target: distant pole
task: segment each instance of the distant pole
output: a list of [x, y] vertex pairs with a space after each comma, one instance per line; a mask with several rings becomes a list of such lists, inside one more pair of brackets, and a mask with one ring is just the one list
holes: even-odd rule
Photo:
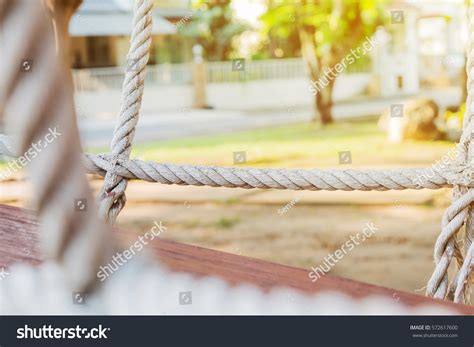
[[206, 95], [206, 67], [203, 58], [203, 48], [200, 44], [195, 44], [192, 49], [194, 60], [192, 70], [193, 83], [194, 93], [194, 99], [193, 108], [207, 108]]

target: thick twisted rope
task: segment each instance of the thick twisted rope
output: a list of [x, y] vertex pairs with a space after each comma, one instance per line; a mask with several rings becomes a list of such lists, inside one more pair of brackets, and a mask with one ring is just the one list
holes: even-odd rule
[[[103, 176], [110, 172], [127, 179], [135, 179], [166, 184], [188, 185], [235, 188], [287, 189], [296, 190], [343, 190], [347, 191], [356, 190], [368, 191], [373, 190], [381, 191], [388, 190], [421, 189], [438, 189], [451, 186], [465, 180], [458, 173], [448, 170], [438, 170], [434, 168], [410, 168], [379, 170], [336, 170], [243, 168], [200, 166], [157, 163], [153, 162], [134, 159], [114, 159], [108, 154], [95, 155], [85, 153], [83, 157], [83, 162], [88, 173]], [[6, 136], [0, 134], [0, 154], [15, 158], [19, 155], [12, 152], [13, 145], [11, 140]]]
[[[454, 186], [453, 196], [454, 200], [452, 204], [446, 211], [442, 220], [442, 230], [435, 245], [434, 258], [436, 266], [427, 286], [427, 295], [441, 299], [452, 299], [456, 302], [461, 302], [465, 303], [470, 301], [470, 295], [469, 291], [472, 256], [472, 240], [474, 224], [473, 214], [474, 190], [464, 184], [459, 184]], [[463, 123], [463, 132], [459, 147], [461, 153], [459, 166], [470, 166], [474, 157], [474, 144], [472, 140], [474, 125], [473, 109], [474, 104], [474, 7], [471, 1], [469, 8], [469, 38], [468, 42], [466, 71], [467, 75], [467, 91], [466, 110]], [[464, 244], [468, 257], [464, 260], [461, 247], [458, 243], [458, 234], [464, 224], [465, 230]], [[453, 258], [455, 258], [458, 270], [450, 284], [448, 271]], [[471, 171], [469, 175], [470, 182], [474, 177]]]
[[[473, 63], [472, 34], [468, 60], [468, 104], [461, 144], [464, 161], [448, 173], [430, 169], [376, 170], [365, 171], [345, 170], [323, 170], [244, 169], [169, 165], [129, 160], [143, 89], [144, 72], [150, 44], [151, 16], [151, 2], [137, 0], [135, 9], [134, 30], [129, 56], [135, 68], [128, 68], [124, 83], [122, 107], [112, 143], [110, 156], [86, 156], [86, 165], [90, 171], [105, 175], [105, 184], [99, 196], [101, 216], [112, 223], [124, 205], [127, 179], [136, 178], [168, 184], [183, 184], [251, 188], [327, 190], [372, 190], [438, 188], [455, 183], [455, 201], [446, 212], [442, 223], [443, 229], [436, 243], [435, 257], [436, 269], [428, 284], [427, 294], [440, 298], [451, 297], [465, 301], [472, 264], [472, 230], [466, 231], [466, 244], [469, 249], [465, 262], [456, 235], [467, 217], [467, 226], [472, 224], [470, 206], [474, 199], [474, 193], [470, 188], [472, 176], [466, 179], [465, 168], [470, 172], [472, 113], [472, 73]], [[73, 256], [78, 257], [81, 249], [89, 248], [86, 265], [67, 272], [75, 274], [76, 286], [86, 287], [91, 284], [91, 270], [99, 263], [105, 243], [103, 227], [94, 222], [94, 218], [81, 218], [73, 216], [70, 210], [64, 208], [64, 198], [54, 186], [57, 182], [62, 187], [72, 189], [82, 197], [90, 197], [87, 184], [75, 160], [80, 158], [64, 146], [52, 146], [45, 153], [55, 159], [52, 165], [45, 160], [36, 160], [35, 163], [48, 163], [48, 169], [54, 168], [52, 174], [42, 179], [33, 174], [33, 181], [38, 189], [38, 207], [46, 224], [50, 223], [48, 243], [43, 247], [52, 258], [61, 262], [66, 268], [71, 269]], [[39, 95], [29, 92], [33, 85], [26, 86], [16, 84], [21, 78], [12, 66], [15, 60], [6, 58], [2, 83], [1, 105], [8, 99], [5, 109], [7, 116], [13, 109], [18, 116], [18, 122], [12, 121], [10, 116], [7, 123], [20, 137], [19, 151], [26, 151], [29, 144], [38, 139], [41, 126], [55, 120], [74, 147], [79, 145], [76, 125], [66, 117], [60, 118], [59, 113], [73, 115], [70, 93], [70, 82], [65, 76], [64, 67], [53, 59], [48, 60], [47, 52], [52, 52], [50, 40], [42, 45], [47, 47], [36, 66], [46, 65], [40, 72], [42, 81], [53, 88], [34, 88]], [[19, 43], [20, 48], [16, 56], [37, 49], [38, 40], [33, 41], [34, 35], [41, 35], [41, 14], [37, 19], [30, 9], [25, 40]], [[20, 26], [12, 25], [23, 11], [3, 0], [0, 4], [3, 10], [1, 16], [3, 25], [5, 15], [9, 13], [7, 29]], [[447, 271], [454, 257], [460, 269], [450, 287]], [[36, 96], [35, 102], [22, 104], [18, 94]], [[71, 163], [65, 175], [56, 169], [66, 159]], [[47, 113], [48, 121], [39, 123], [51, 103], [57, 108]], [[45, 170], [44, 164], [31, 165], [33, 171]], [[61, 79], [65, 77], [68, 88], [57, 88]], [[57, 209], [63, 211], [62, 218], [51, 218]], [[34, 114], [32, 123], [25, 122], [25, 116]], [[8, 154], [12, 152], [10, 147], [4, 145], [2, 150]], [[68, 176], [75, 184], [66, 186]], [[91, 234], [92, 226], [100, 230]], [[54, 67], [48, 66], [45, 62], [54, 62]], [[31, 105], [40, 105], [33, 111]], [[54, 103], [53, 93], [59, 100]], [[472, 33], [472, 7], [470, 13]], [[27, 3], [21, 0], [21, 7]], [[6, 37], [15, 37], [10, 33]]]
[[[135, 132], [135, 128], [138, 122], [139, 114], [144, 87], [145, 71], [149, 56], [149, 48], [151, 44], [152, 18], [151, 10], [153, 4], [151, 0], [136, 0], [134, 11], [133, 29], [131, 37], [131, 44], [127, 58], [127, 67], [122, 88], [122, 99], [118, 122], [116, 126], [111, 144], [111, 152], [112, 160], [117, 161], [129, 158]], [[125, 205], [126, 201], [125, 191], [127, 186], [127, 178], [117, 175], [112, 168], [106, 175], [103, 186], [98, 198], [100, 206], [99, 211], [100, 216], [110, 223], [114, 222], [118, 215]]]
[[16, 157], [14, 145], [7, 135], [0, 134], [0, 155], [3, 155], [9, 157]]
[[[62, 265], [63, 272], [71, 287], [77, 290], [86, 290], [93, 284], [95, 278], [95, 269], [102, 263], [107, 253], [107, 228], [96, 218], [92, 197], [80, 158], [79, 150], [80, 144], [75, 119], [72, 95], [72, 84], [63, 59], [56, 54], [52, 25], [40, 1], [22, 0], [0, 0], [0, 26], [3, 47], [0, 62], [0, 104], [5, 106], [0, 112], [6, 116], [6, 127], [18, 138], [17, 149], [7, 148], [7, 150], [24, 153], [35, 146], [37, 157], [32, 159], [28, 167], [32, 177], [35, 204], [38, 210], [42, 224], [42, 230], [40, 235], [41, 245], [45, 256]], [[45, 142], [45, 134], [53, 130], [61, 135], [50, 143]], [[76, 212], [75, 199], [79, 199], [90, 208]], [[23, 59], [29, 59], [33, 65], [27, 70], [20, 70]]]
[[[11, 270], [11, 274], [0, 286], [0, 298], [8, 298], [8, 300], [0, 300], [0, 315], [65, 315], [244, 315], [394, 315], [425, 315], [456, 314], [455, 310], [443, 306], [429, 305], [408, 307], [390, 297], [380, 297], [374, 296], [356, 300], [336, 292], [318, 293], [314, 295], [306, 294], [291, 288], [274, 288], [269, 292], [265, 293], [256, 287], [244, 284], [230, 286], [222, 280], [212, 277], [194, 278], [188, 274], [171, 272], [163, 267], [143, 261], [137, 258], [130, 261], [118, 272], [108, 279], [93, 293], [85, 298], [85, 305], [73, 305], [71, 301], [71, 292], [64, 285], [62, 275], [55, 265], [46, 263], [35, 269], [24, 265], [16, 265]], [[179, 305], [179, 291], [192, 291], [192, 305]]]
[[[473, 244], [474, 232], [474, 206], [472, 203], [468, 208], [468, 213], [465, 230], [464, 244], [466, 251], [466, 257], [453, 282], [454, 302], [469, 302], [471, 298], [472, 269], [473, 265], [474, 243]], [[474, 111], [474, 51], [474, 5], [471, 0], [469, 8], [469, 34], [470, 39], [468, 43], [466, 71], [468, 77], [467, 86], [468, 96], [466, 102], [466, 112], [463, 123], [465, 129], [464, 134], [468, 138], [468, 152], [466, 162], [472, 163], [474, 158], [474, 148], [473, 133], [474, 119], [473, 115]], [[474, 174], [470, 174], [471, 181], [474, 177]]]
[[472, 276], [472, 272], [474, 267], [474, 247], [472, 243], [469, 248], [463, 263], [458, 273], [457, 280], [455, 288], [454, 299], [455, 302], [467, 302], [470, 294], [468, 290], [469, 286], [470, 277]]
[[[419, 189], [438, 189], [451, 186], [459, 182], [464, 182], [462, 177], [452, 171], [438, 170], [431, 168], [411, 168], [380, 170], [328, 170], [306, 169], [273, 169], [218, 167], [168, 164], [131, 159], [114, 159], [108, 154], [95, 155], [89, 154], [84, 154], [83, 161], [88, 173], [104, 176], [111, 172], [126, 179], [136, 179], [167, 184], [238, 188], [284, 189], [299, 190], [343, 190], [348, 191], [357, 190], [366, 191], [375, 190], [379, 191], [390, 190]], [[18, 156], [8, 149], [13, 147], [8, 137], [0, 135], [0, 153], [12, 157]]]
[[[270, 169], [219, 167], [167, 164], [156, 163], [137, 160], [120, 160], [114, 165], [116, 174], [129, 179], [138, 179], [150, 182], [158, 182], [164, 184], [188, 185], [217, 187], [240, 188], [283, 189], [298, 190], [343, 190], [347, 191], [358, 190], [366, 191], [375, 190], [381, 191], [386, 190], [420, 189], [424, 188], [435, 189], [449, 186], [447, 178], [440, 173], [429, 169], [358, 170], [328, 170], [306, 169]], [[84, 163], [88, 172], [102, 175], [111, 169], [110, 158], [106, 155], [91, 155], [85, 154]], [[429, 179], [420, 181], [420, 177], [428, 177], [429, 173]]]

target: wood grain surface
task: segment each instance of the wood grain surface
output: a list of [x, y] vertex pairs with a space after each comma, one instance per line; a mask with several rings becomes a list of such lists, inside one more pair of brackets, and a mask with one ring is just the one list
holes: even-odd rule
[[[329, 290], [336, 290], [355, 298], [363, 298], [370, 295], [381, 295], [398, 301], [412, 307], [423, 304], [436, 304], [457, 310], [461, 314], [474, 315], [474, 306], [459, 305], [393, 289], [386, 288], [329, 275], [322, 276], [315, 284], [308, 277], [308, 270], [291, 267], [250, 258], [221, 252], [162, 239], [155, 239], [147, 246], [153, 255], [157, 257], [161, 263], [165, 264], [173, 271], [190, 273], [200, 276], [217, 276], [225, 280], [232, 285], [245, 282], [256, 285], [264, 290], [268, 290], [276, 286], [285, 286], [293, 288], [309, 293], [314, 293]], [[0, 205], [0, 267], [7, 267], [16, 262], [26, 262], [32, 264], [40, 264], [42, 260], [39, 251], [37, 234], [38, 228], [38, 220], [32, 211], [5, 205]], [[116, 243], [128, 248], [131, 242], [136, 239], [136, 235], [115, 229], [114, 234]]]

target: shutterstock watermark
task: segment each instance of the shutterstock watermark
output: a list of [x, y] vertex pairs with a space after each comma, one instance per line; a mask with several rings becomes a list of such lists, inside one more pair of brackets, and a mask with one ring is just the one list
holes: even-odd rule
[[41, 139], [36, 142], [31, 144], [30, 148], [22, 155], [16, 159], [8, 162], [7, 168], [0, 172], [0, 179], [4, 180], [13, 175], [13, 174], [29, 164], [32, 160], [36, 158], [40, 152], [57, 139], [62, 134], [58, 132], [56, 127], [53, 129], [49, 128], [47, 133], [44, 137], [44, 139]]
[[300, 192], [296, 197], [286, 204], [283, 208], [279, 208], [277, 211], [277, 213], [281, 216], [282, 216], [287, 213], [290, 209], [298, 203], [302, 196], [303, 196], [304, 192]]
[[[426, 173], [420, 174], [413, 180], [413, 183], [421, 187], [427, 182], [433, 179], [438, 172], [442, 172], [452, 167], [453, 163], [457, 161], [461, 153], [458, 147], [460, 145], [458, 144], [449, 150], [441, 159], [436, 161], [432, 164], [430, 169]], [[465, 177], [470, 179], [473, 177]]]
[[359, 231], [355, 236], [351, 235], [350, 240], [348, 240], [338, 249], [333, 253], [331, 253], [324, 257], [324, 263], [316, 267], [311, 267], [311, 270], [308, 275], [312, 282], [316, 282], [319, 278], [325, 275], [330, 269], [336, 265], [338, 261], [342, 259], [346, 254], [375, 234], [375, 232], [379, 230], [372, 222], [367, 222], [361, 233]]
[[332, 67], [326, 68], [322, 74], [323, 76], [316, 81], [311, 81], [311, 85], [309, 87], [309, 91], [314, 95], [315, 95], [328, 85], [330, 81], [334, 80], [338, 74], [342, 73], [348, 66], [352, 64], [358, 59], [370, 52], [379, 42], [372, 37], [367, 37], [366, 35], [364, 43], [360, 46], [355, 49], [351, 49], [350, 53], [345, 56], [340, 62], [336, 64]]
[[179, 27], [183, 25], [191, 19], [198, 11], [198, 9], [193, 9], [192, 11], [180, 19], [175, 25], [177, 27]]
[[137, 241], [136, 241], [127, 249], [121, 252], [114, 254], [111, 261], [105, 266], [100, 266], [100, 271], [97, 272], [97, 276], [100, 280], [102, 282], [117, 271], [120, 267], [124, 265], [130, 260], [138, 253], [142, 251], [145, 245], [148, 245], [148, 242], [153, 240], [166, 230], [166, 227], [163, 226], [161, 220], [159, 224], [155, 221], [153, 227], [147, 232], [143, 235], [139, 236]]
[[43, 340], [52, 339], [106, 339], [108, 338], [107, 334], [111, 331], [112, 328], [104, 327], [100, 324], [99, 326], [92, 328], [85, 328], [78, 325], [75, 327], [60, 328], [49, 325], [44, 325], [41, 327], [31, 327], [27, 325], [17, 329], [17, 339], [45, 339]]

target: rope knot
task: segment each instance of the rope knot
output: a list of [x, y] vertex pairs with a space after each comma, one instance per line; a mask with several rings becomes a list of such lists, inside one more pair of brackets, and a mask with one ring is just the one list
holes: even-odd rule
[[108, 161], [106, 178], [104, 184], [98, 197], [99, 205], [99, 215], [110, 223], [112, 223], [126, 204], [126, 197], [125, 192], [128, 181], [117, 172], [120, 165], [123, 161], [129, 159], [123, 155], [114, 155], [112, 156], [108, 156], [106, 160]]
[[474, 187], [474, 167], [473, 162], [465, 163], [466, 162], [453, 161], [449, 166], [449, 168], [443, 173], [446, 178], [448, 183], [452, 184], [454, 186], [460, 186], [472, 188]]
[[120, 161], [120, 156], [114, 155], [110, 155], [107, 159], [107, 160], [109, 163], [109, 165], [107, 169], [107, 173], [117, 176], [120, 176], [117, 171], [117, 168]]
[[[474, 180], [473, 149], [474, 119], [470, 113], [466, 112], [463, 132], [459, 143], [455, 148], [455, 157], [450, 160], [443, 159], [443, 163], [450, 164], [443, 168], [437, 168], [438, 173], [444, 176], [446, 180], [454, 186], [452, 204], [444, 213], [442, 221], [442, 229], [435, 246], [434, 257], [436, 265], [427, 286], [427, 295], [442, 299], [447, 299], [467, 303], [469, 299], [467, 295], [469, 284], [466, 280], [470, 275], [471, 270], [469, 266], [469, 254], [468, 250], [474, 247], [472, 243], [473, 227], [471, 208], [474, 201]], [[448, 270], [454, 258], [457, 266], [455, 278], [450, 281]], [[467, 244], [462, 247], [458, 237], [463, 226], [465, 226], [464, 240]], [[472, 91], [470, 91], [466, 104], [471, 105]], [[473, 62], [470, 58], [467, 65], [471, 67]], [[469, 86], [473, 77], [468, 74]], [[467, 256], [464, 260], [464, 251]]]
[[455, 186], [470, 187], [474, 187], [474, 164], [473, 160], [468, 159], [467, 150], [469, 142], [471, 137], [471, 133], [468, 129], [472, 129], [472, 126], [470, 125], [463, 135], [459, 143], [454, 147], [452, 151], [454, 155], [451, 157], [451, 151], [439, 161], [443, 162], [439, 167], [435, 167], [436, 171], [441, 174], [446, 178], [447, 182]]

